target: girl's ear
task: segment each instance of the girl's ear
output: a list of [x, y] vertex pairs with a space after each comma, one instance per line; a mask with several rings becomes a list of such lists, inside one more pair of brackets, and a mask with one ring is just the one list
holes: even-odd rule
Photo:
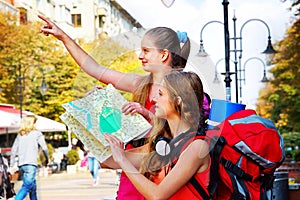
[[178, 107], [182, 102], [182, 98], [179, 96], [176, 97], [176, 103]]
[[162, 62], [166, 62], [170, 57], [170, 51], [166, 49], [163, 49], [161, 52], [162, 58]]

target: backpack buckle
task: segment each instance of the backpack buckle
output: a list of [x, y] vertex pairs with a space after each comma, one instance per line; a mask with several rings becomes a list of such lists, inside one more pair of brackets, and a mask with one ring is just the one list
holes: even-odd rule
[[227, 143], [225, 138], [222, 136], [219, 137], [217, 142], [219, 143], [217, 144], [221, 144], [223, 146]]
[[264, 186], [265, 186], [267, 190], [271, 189], [273, 187], [273, 183], [275, 179], [275, 176], [271, 174], [261, 174], [260, 180]]
[[232, 162], [223, 158], [219, 161], [224, 165], [224, 167], [227, 169], [232, 169], [234, 165]]
[[227, 160], [223, 158], [222, 157], [220, 161], [226, 169], [234, 174], [239, 177], [244, 179], [248, 181], [251, 181], [253, 177], [249, 174], [245, 173], [242, 169], [233, 163], [229, 160]]

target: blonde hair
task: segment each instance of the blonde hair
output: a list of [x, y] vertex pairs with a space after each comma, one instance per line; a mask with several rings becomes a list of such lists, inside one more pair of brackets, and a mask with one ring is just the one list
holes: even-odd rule
[[[188, 122], [192, 131], [196, 131], [198, 128], [201, 115], [201, 111], [203, 100], [203, 86], [200, 78], [195, 73], [191, 72], [177, 72], [175, 71], [165, 76], [164, 81], [166, 87], [170, 96], [170, 102], [174, 107], [179, 115], [181, 116], [183, 121]], [[166, 119], [155, 117], [154, 122], [153, 128], [149, 140], [149, 144], [148, 155], [143, 159], [140, 171], [143, 174], [149, 179], [152, 180], [159, 173], [161, 169], [166, 163], [156, 154], [152, 154], [155, 150], [155, 140], [162, 137], [166, 138], [171, 139], [173, 138], [170, 130], [170, 127]], [[182, 100], [180, 104], [177, 104], [179, 96]]]
[[35, 130], [36, 130], [36, 126], [34, 125], [36, 125], [37, 117], [33, 115], [28, 115], [23, 118], [22, 119], [19, 130], [18, 131], [19, 134], [22, 135], [28, 134], [30, 131]]

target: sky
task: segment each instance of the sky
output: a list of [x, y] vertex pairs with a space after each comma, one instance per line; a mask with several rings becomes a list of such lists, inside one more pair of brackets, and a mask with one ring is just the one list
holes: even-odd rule
[[[291, 24], [292, 12], [288, 10], [290, 3], [283, 3], [279, 0], [250, 0], [246, 1], [236, 0], [229, 0], [228, 11], [228, 20], [230, 37], [233, 37], [234, 28], [232, 19], [235, 14], [236, 19], [236, 31], [237, 37], [242, 36], [242, 58], [241, 67], [245, 66], [246, 74], [245, 78], [246, 82], [242, 84], [242, 97], [243, 103], [249, 105], [250, 107], [255, 105], [259, 90], [264, 84], [259, 82], [263, 76], [263, 71], [264, 65], [259, 59], [265, 60], [265, 56], [260, 53], [266, 49], [268, 33], [266, 25], [253, 19], [259, 19], [265, 22], [270, 30], [272, 44], [283, 39], [287, 29]], [[176, 0], [170, 8], [165, 7], [161, 0], [118, 0], [117, 2], [123, 7], [140, 23], [147, 29], [159, 26], [166, 26], [171, 28], [176, 31], [178, 30], [187, 32], [190, 39], [199, 46], [200, 40], [200, 33], [204, 25], [210, 21], [215, 20], [223, 22], [223, 9], [222, 0]], [[213, 67], [219, 72], [225, 72], [225, 62], [220, 60], [224, 59], [224, 27], [218, 23], [211, 23], [203, 29], [202, 35], [205, 51], [208, 53], [214, 64], [219, 63]], [[230, 76], [233, 81], [231, 84], [231, 99], [235, 103], [235, 85], [234, 76]], [[221, 84], [224, 84], [224, 76], [220, 76]], [[230, 59], [234, 60], [234, 53], [230, 53]], [[230, 48], [233, 49], [233, 40], [230, 40]], [[231, 61], [231, 72], [235, 67]], [[265, 65], [267, 70], [273, 67]], [[242, 29], [242, 35], [239, 34]], [[241, 42], [237, 40], [238, 45]], [[244, 25], [243, 29], [240, 28]]]

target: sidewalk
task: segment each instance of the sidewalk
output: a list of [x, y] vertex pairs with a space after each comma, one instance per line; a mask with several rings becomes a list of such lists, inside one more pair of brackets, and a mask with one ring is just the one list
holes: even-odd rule
[[[117, 182], [118, 178], [114, 170], [105, 170], [99, 169], [99, 183], [97, 186], [93, 186], [93, 182], [91, 174], [87, 171], [80, 171], [75, 174], [67, 174], [66, 172], [51, 174], [47, 176], [37, 176], [37, 192], [39, 200], [80, 200], [84, 199], [91, 200], [114, 200], [116, 192], [118, 188]], [[15, 191], [18, 192], [19, 188], [21, 187], [22, 181], [15, 182]], [[30, 198], [27, 196], [26, 200]]]

